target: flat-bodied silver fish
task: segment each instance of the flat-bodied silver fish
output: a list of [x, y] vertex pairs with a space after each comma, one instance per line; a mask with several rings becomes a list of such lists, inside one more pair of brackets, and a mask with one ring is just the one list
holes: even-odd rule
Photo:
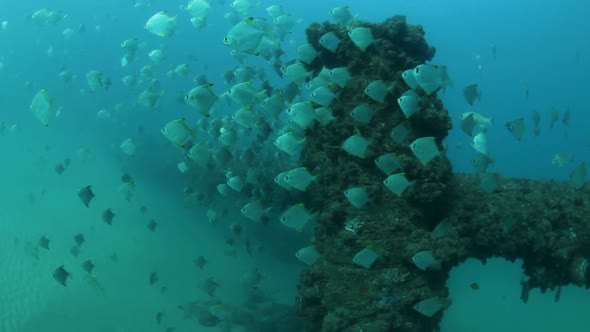
[[365, 247], [365, 248], [358, 252], [354, 255], [352, 261], [356, 264], [365, 268], [366, 269], [370, 269], [374, 263], [379, 257], [378, 253], [377, 253], [369, 247]]
[[571, 154], [563, 153], [559, 153], [555, 154], [552, 160], [552, 164], [558, 166], [558, 167], [562, 167], [568, 164], [572, 161], [572, 156]]
[[429, 95], [438, 90], [443, 86], [443, 84], [440, 67], [438, 65], [426, 64], [422, 64], [415, 67], [414, 72], [414, 76], [419, 85], [424, 91], [428, 95]]
[[402, 77], [404, 81], [411, 89], [415, 89], [419, 87], [419, 84], [414, 75], [414, 69], [407, 69], [409, 70], [405, 70], [402, 74]]
[[402, 194], [413, 182], [408, 181], [404, 173], [399, 173], [393, 174], [386, 178], [383, 183], [390, 191], [394, 193], [398, 196], [401, 196]]
[[432, 251], [428, 250], [424, 250], [417, 253], [412, 257], [412, 262], [420, 269], [424, 271], [429, 270], [436, 269], [440, 268], [440, 260], [436, 259]]
[[344, 194], [347, 199], [355, 208], [360, 209], [366, 205], [370, 200], [369, 195], [365, 187], [355, 187], [344, 190]]
[[373, 37], [371, 29], [368, 27], [357, 27], [348, 32], [350, 38], [356, 46], [360, 48], [363, 52], [375, 41]]
[[487, 130], [484, 130], [475, 136], [472, 141], [472, 147], [477, 151], [482, 154], [486, 156], [488, 156], [488, 145]]
[[80, 189], [77, 194], [80, 199], [87, 208], [88, 208], [90, 203], [94, 198], [95, 196], [92, 190], [91, 185], [89, 185]]
[[515, 138], [520, 141], [523, 137], [525, 130], [525, 123], [524, 118], [520, 117], [520, 118], [514, 120], [506, 123], [506, 127]]
[[70, 274], [65, 268], [63, 264], [55, 270], [53, 274], [54, 279], [59, 283], [65, 287], [67, 286], [68, 276], [69, 278]]
[[169, 122], [161, 129], [162, 134], [169, 140], [173, 143], [182, 148], [191, 138], [194, 138], [196, 131], [197, 126], [193, 129], [189, 128], [185, 122], [184, 118], [180, 118]]
[[323, 126], [325, 126], [336, 119], [333, 115], [331, 110], [329, 108], [323, 107], [319, 107], [314, 110], [316, 116], [316, 120]]
[[297, 150], [304, 144], [306, 138], [299, 138], [295, 136], [291, 131], [280, 136], [275, 139], [274, 144], [278, 149], [290, 155], [294, 155]]
[[339, 86], [342, 88], [345, 86], [352, 77], [350, 73], [346, 67], [337, 67], [339, 68], [334, 68], [330, 70], [329, 70], [328, 74], [331, 79]]
[[303, 191], [307, 190], [308, 186], [317, 178], [309, 172], [306, 167], [298, 167], [291, 170], [287, 171], [284, 176], [284, 180], [289, 186], [298, 190]]
[[480, 188], [486, 192], [490, 193], [494, 191], [497, 187], [498, 183], [498, 174], [496, 173], [484, 173], [480, 174]]
[[343, 142], [342, 147], [345, 151], [352, 155], [360, 158], [364, 158], [367, 149], [371, 142], [367, 139], [358, 133], [349, 137]]
[[259, 96], [258, 91], [255, 87], [252, 81], [245, 82], [239, 83], [230, 88], [226, 93], [229, 98], [233, 101], [243, 106], [253, 105], [254, 101], [256, 101]]
[[129, 156], [133, 156], [135, 155], [137, 150], [137, 146], [134, 139], [133, 138], [129, 138], [125, 140], [124, 140], [120, 145], [121, 150], [126, 154]]
[[493, 160], [488, 156], [481, 153], [479, 153], [471, 160], [472, 164], [478, 173], [482, 173], [486, 172], [488, 167], [493, 163]]
[[368, 96], [372, 99], [378, 102], [382, 103], [384, 102], [386, 97], [390, 90], [390, 86], [381, 80], [375, 80], [367, 85], [364, 92]]
[[264, 110], [270, 115], [275, 118], [278, 117], [285, 107], [286, 105], [286, 101], [282, 94], [283, 93], [275, 92], [269, 97], [263, 100], [261, 104]]
[[249, 219], [255, 222], [259, 222], [264, 223], [268, 221], [268, 215], [271, 209], [272, 208], [264, 208], [260, 202], [255, 200], [244, 205], [241, 209], [241, 213]]
[[39, 121], [44, 125], [47, 126], [50, 118], [56, 116], [56, 109], [54, 99], [48, 95], [47, 90], [42, 89], [35, 95], [31, 103], [30, 108]]
[[45, 235], [41, 237], [38, 242], [38, 246], [44, 249], [49, 250], [49, 247], [50, 241]]
[[437, 297], [432, 297], [421, 301], [414, 305], [414, 309], [421, 314], [427, 317], [431, 317], [435, 315], [439, 311], [444, 309], [450, 305], [450, 300], [445, 298]]
[[349, 6], [341, 6], [333, 8], [329, 12], [329, 14], [333, 19], [336, 24], [346, 25], [347, 24], [354, 20], [354, 16], [352, 15], [350, 11]]
[[290, 119], [299, 126], [304, 129], [306, 129], [312, 125], [315, 120], [315, 112], [313, 106], [311, 102], [300, 102], [292, 104], [287, 110], [286, 114], [287, 113]]
[[240, 192], [242, 191], [246, 184], [243, 179], [239, 176], [233, 176], [228, 179], [226, 183], [229, 187], [238, 192]]
[[473, 135], [473, 131], [475, 127], [477, 124], [475, 120], [474, 121], [474, 117], [473, 113], [472, 113], [462, 119], [460, 126], [460, 127], [467, 135], [471, 136]]
[[231, 7], [237, 12], [243, 15], [248, 15], [248, 11], [260, 5], [260, 1], [254, 2], [253, 2], [249, 0], [235, 0], [230, 3]]
[[315, 102], [324, 107], [329, 107], [332, 102], [337, 96], [337, 94], [332, 91], [333, 90], [327, 87], [321, 86], [312, 91], [310, 95], [310, 96], [313, 100]]
[[410, 148], [413, 153], [420, 161], [423, 166], [426, 166], [428, 162], [437, 157], [440, 153], [434, 137], [420, 137], [410, 144]]
[[397, 101], [400, 108], [404, 114], [406, 118], [410, 118], [414, 114], [420, 110], [420, 99], [417, 93], [413, 90], [408, 90], [399, 97]]
[[107, 88], [105, 83], [107, 82], [102, 72], [94, 70], [92, 70], [88, 72], [86, 76], [88, 85], [91, 92], [95, 92], [99, 89], [103, 88]]
[[469, 84], [471, 85], [466, 86], [463, 91], [463, 95], [468, 104], [472, 106], [475, 100], [480, 100], [481, 98], [480, 92], [478, 90], [478, 84]]
[[376, 165], [387, 175], [389, 175], [395, 171], [402, 168], [402, 164], [398, 157], [393, 153], [387, 153], [383, 155], [382, 155], [376, 159], [375, 160]]
[[152, 16], [148, 20], [145, 25], [145, 29], [156, 35], [162, 37], [167, 37], [173, 35], [176, 28], [176, 17], [170, 17], [166, 11], [160, 11]]
[[337, 37], [335, 33], [331, 31], [321, 36], [319, 40], [319, 44], [323, 47], [329, 50], [330, 52], [335, 53], [337, 49], [341, 42], [340, 38]]
[[153, 109], [157, 108], [158, 100], [159, 102], [160, 98], [164, 96], [165, 92], [162, 90], [158, 92], [156, 92], [155, 88], [150, 86], [141, 93], [138, 97], [137, 102], [141, 105], [145, 107]]
[[484, 128], [489, 125], [494, 125], [494, 118], [492, 117], [487, 117], [480, 113], [472, 111], [468, 111], [470, 112], [466, 112], [461, 115], [461, 119], [463, 120], [467, 117], [471, 115], [473, 116], [473, 119], [480, 128]]
[[405, 141], [408, 136], [409, 130], [406, 124], [402, 122], [394, 127], [390, 132], [390, 136], [396, 143], [400, 144]]
[[296, 204], [290, 207], [281, 215], [280, 220], [283, 225], [301, 232], [305, 226], [308, 222], [315, 219], [319, 212], [313, 214], [308, 211], [301, 202], [300, 204]]
[[583, 162], [575, 168], [571, 173], [570, 175], [570, 179], [576, 189], [583, 187], [586, 181], [587, 173], [587, 169], [586, 162]]
[[374, 114], [375, 114], [375, 110], [368, 105], [364, 103], [363, 104], [356, 106], [350, 113], [353, 119], [359, 122], [364, 123], [369, 123]]
[[275, 18], [281, 15], [285, 14], [284, 10], [282, 5], [271, 5], [266, 8], [266, 10], [269, 16], [270, 16], [273, 18]]
[[300, 46], [296, 49], [295, 53], [300, 61], [305, 63], [307, 64], [311, 64], [315, 58], [316, 58], [319, 53], [311, 44], [307, 43]]
[[198, 112], [207, 117], [210, 117], [212, 107], [214, 106], [218, 99], [217, 95], [212, 90], [212, 84], [208, 83], [207, 84], [201, 85], [192, 89], [186, 94], [184, 99], [186, 103], [195, 108]]
[[254, 18], [250, 17], [239, 22], [230, 29], [223, 40], [223, 44], [234, 49], [235, 50], [255, 55], [259, 55], [259, 46], [265, 33], [265, 32], [258, 24]]
[[296, 84], [300, 85], [304, 83], [308, 79], [311, 77], [311, 72], [307, 71], [306, 67], [300, 62], [295, 62], [281, 69], [284, 75]]
[[296, 252], [295, 256], [302, 262], [308, 265], [311, 265], [321, 257], [321, 255], [314, 246], [310, 246], [303, 248]]
[[259, 119], [259, 114], [255, 110], [248, 106], [244, 106], [237, 110], [232, 116], [232, 120], [239, 125], [246, 129], [250, 130], [254, 128], [255, 124]]

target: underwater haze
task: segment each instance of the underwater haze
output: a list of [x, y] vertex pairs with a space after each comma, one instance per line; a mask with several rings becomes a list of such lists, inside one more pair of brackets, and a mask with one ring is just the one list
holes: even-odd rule
[[[554, 220], [534, 220], [560, 229], [559, 239], [546, 237], [551, 246], [567, 238], [571, 247], [550, 283], [540, 282], [530, 265], [547, 258], [516, 254], [505, 257], [492, 249], [440, 256], [436, 240], [432, 240], [433, 261], [422, 266], [416, 258], [426, 242], [414, 240], [441, 222], [454, 237], [466, 229], [441, 212], [451, 205], [452, 174], [466, 175], [477, 188], [471, 198], [477, 203], [506, 190], [505, 180], [527, 179], [548, 187], [561, 188], [564, 196], [540, 197], [584, 211], [589, 207], [586, 164], [590, 161], [590, 1], [425, 0], [311, 1], [227, 0], [93, 0], [5, 1], [0, 3], [0, 219], [0, 332], [316, 331], [392, 331], [582, 331], [590, 325], [590, 271], [586, 270], [589, 258], [590, 220], [581, 221], [579, 228], [556, 226]], [[438, 276], [420, 284], [400, 283], [399, 296], [353, 323], [335, 313], [340, 299], [340, 315], [373, 295], [373, 271], [385, 271], [392, 261], [411, 278], [433, 272]], [[371, 220], [391, 210], [432, 219], [411, 229], [400, 227], [399, 235], [416, 241], [393, 253], [368, 238]], [[391, 43], [384, 21], [399, 14], [396, 20], [414, 43]], [[393, 310], [397, 321], [370, 329], [363, 322], [380, 319]], [[438, 301], [430, 316], [417, 304], [423, 295]], [[410, 289], [430, 284], [434, 290], [430, 297]], [[329, 293], [328, 275], [340, 280], [339, 288]], [[514, 224], [534, 223], [522, 213]], [[394, 121], [405, 134], [394, 134]], [[440, 186], [421, 185], [440, 180]], [[390, 72], [383, 63], [395, 63]], [[326, 294], [349, 293], [341, 298]], [[569, 219], [556, 212], [555, 219]]]

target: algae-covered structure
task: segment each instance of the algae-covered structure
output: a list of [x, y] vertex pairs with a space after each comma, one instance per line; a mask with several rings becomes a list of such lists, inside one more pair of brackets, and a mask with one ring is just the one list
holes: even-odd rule
[[[587, 267], [590, 254], [590, 227], [585, 219], [589, 211], [587, 187], [577, 190], [565, 183], [500, 179], [494, 174], [483, 174], [485, 178], [498, 181], [494, 189], [480, 187], [481, 175], [454, 175], [441, 143], [452, 126], [448, 113], [434, 92], [419, 88], [412, 89], [402, 75], [433, 58], [435, 51], [425, 40], [422, 26], [408, 24], [403, 16], [394, 16], [379, 24], [357, 21], [346, 26], [332, 23], [312, 24], [306, 31], [309, 44], [322, 51], [309, 66], [315, 75], [336, 68], [347, 68], [352, 77], [329, 106], [335, 120], [323, 126], [316, 125], [306, 133], [306, 143], [300, 158], [301, 165], [317, 171], [317, 186], [305, 196], [306, 207], [321, 211], [315, 227], [314, 247], [320, 255], [302, 275], [299, 285], [298, 311], [309, 331], [435, 331], [445, 309], [451, 303], [445, 283], [451, 268], [470, 257], [484, 259], [494, 256], [523, 260], [528, 279], [522, 281], [524, 301], [530, 288], [539, 287], [544, 290], [571, 283], [588, 287], [590, 278]], [[362, 48], [351, 38], [356, 28], [370, 28], [373, 43]], [[400, 100], [410, 89], [418, 101], [418, 110], [413, 114], [406, 113]], [[377, 85], [386, 86], [387, 93], [379, 99], [368, 89]], [[326, 36], [339, 40], [334, 50], [326, 50]], [[354, 116], [353, 111], [361, 105], [371, 116]]]

